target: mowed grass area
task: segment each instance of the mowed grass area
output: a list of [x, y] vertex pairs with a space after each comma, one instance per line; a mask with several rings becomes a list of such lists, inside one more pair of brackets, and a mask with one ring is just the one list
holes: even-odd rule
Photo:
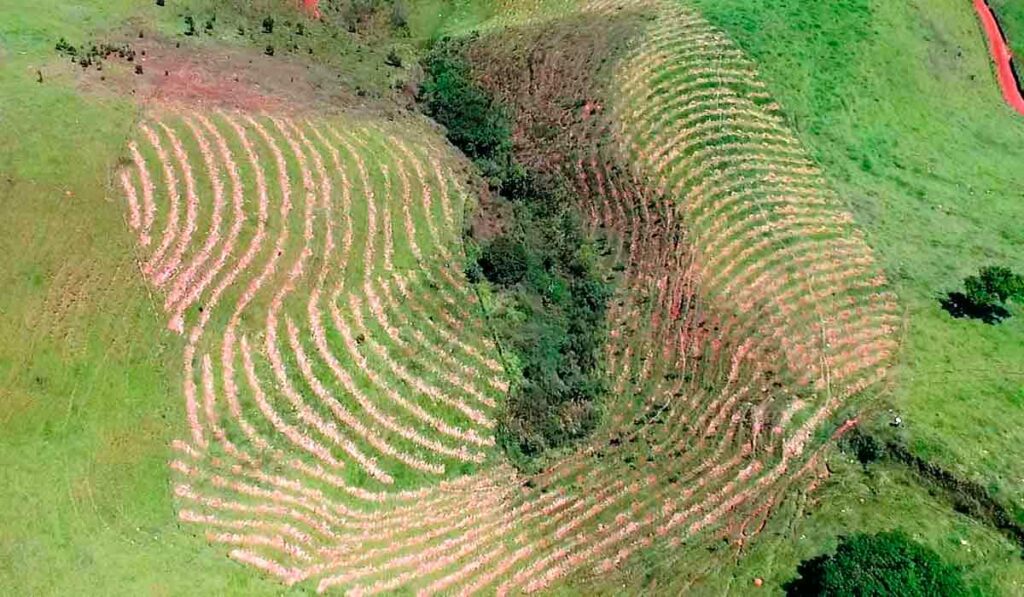
[[1024, 466], [1018, 456], [1024, 435], [1024, 312], [996, 327], [949, 317], [939, 306], [938, 297], [961, 286], [963, 277], [992, 262], [1024, 270], [1024, 203], [1021, 191], [1024, 186], [1024, 120], [1003, 103], [972, 5], [954, 0], [926, 0], [912, 5], [868, 0], [816, 3], [781, 0], [695, 0], [708, 18], [735, 39], [755, 60], [786, 115], [862, 227], [906, 308], [902, 358], [884, 398], [902, 415], [911, 447], [920, 455], [990, 488], [1004, 503], [1019, 508], [1024, 504]]
[[1018, 71], [1022, 68], [1021, 62], [1024, 58], [1024, 4], [1014, 0], [989, 0], [989, 4], [993, 9], [1016, 59]]

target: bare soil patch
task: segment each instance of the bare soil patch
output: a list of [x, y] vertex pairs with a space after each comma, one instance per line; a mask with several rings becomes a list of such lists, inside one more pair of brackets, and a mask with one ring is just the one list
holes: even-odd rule
[[249, 49], [220, 46], [207, 48], [186, 47], [176, 42], [148, 38], [131, 42], [135, 55], [131, 61], [113, 55], [98, 66], [81, 69], [80, 85], [86, 92], [137, 96], [142, 101], [252, 111], [280, 111], [297, 112], [319, 110], [328, 105], [352, 105], [357, 97], [342, 86], [328, 83], [338, 78], [323, 68], [288, 56], [268, 56]]

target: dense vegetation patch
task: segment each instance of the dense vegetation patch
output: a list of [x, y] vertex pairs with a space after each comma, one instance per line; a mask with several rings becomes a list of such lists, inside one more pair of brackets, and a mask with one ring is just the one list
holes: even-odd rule
[[842, 538], [835, 554], [818, 556], [801, 564], [799, 568], [800, 578], [786, 585], [787, 595], [812, 596], [879, 596], [899, 595], [904, 597], [923, 596], [956, 596], [970, 594], [958, 568], [942, 560], [938, 554], [929, 548], [912, 540], [900, 530], [872, 535], [860, 534]]
[[425, 61], [426, 76], [421, 92], [425, 107], [430, 116], [446, 127], [449, 140], [474, 161], [491, 185], [499, 189], [506, 183], [515, 185], [521, 178], [513, 167], [511, 132], [512, 126], [510, 113], [473, 80], [470, 66], [464, 56], [464, 48], [468, 41], [443, 38], [434, 44]]
[[499, 439], [512, 461], [527, 468], [536, 457], [586, 436], [599, 423], [604, 385], [599, 353], [606, 337], [605, 314], [610, 292], [599, 266], [593, 244], [581, 226], [571, 192], [558, 180], [540, 180], [517, 164], [512, 154], [510, 114], [473, 81], [469, 66], [462, 54], [462, 42], [444, 39], [435, 44], [425, 63], [427, 77], [422, 89], [422, 99], [428, 113], [447, 128], [449, 139], [473, 159], [500, 197], [489, 201], [511, 214], [501, 233], [467, 240], [467, 274], [473, 282], [488, 281], [496, 291], [492, 321], [503, 346], [511, 350], [521, 375], [511, 390], [499, 426]]

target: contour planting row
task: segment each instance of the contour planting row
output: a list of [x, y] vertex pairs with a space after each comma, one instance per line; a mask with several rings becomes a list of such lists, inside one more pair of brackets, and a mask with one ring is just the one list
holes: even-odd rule
[[[385, 264], [362, 263], [364, 270], [386, 270], [387, 254], [399, 252], [352, 234], [352, 243], [376, 246], [346, 251], [346, 216], [381, 219], [406, 210], [381, 203], [370, 195], [405, 196], [382, 176], [378, 192], [368, 163], [363, 187], [358, 163], [329, 174], [330, 146], [317, 144], [315, 124], [252, 120], [267, 132], [267, 148], [279, 133], [286, 148], [250, 163], [239, 179], [253, 178], [260, 216], [248, 246], [273, 237], [272, 249], [231, 265], [257, 274], [230, 295], [223, 331], [217, 334], [202, 315], [189, 329], [189, 349], [198, 362], [191, 417], [196, 424], [191, 441], [175, 443], [175, 493], [183, 520], [204, 528], [208, 540], [228, 546], [234, 558], [291, 582], [315, 579], [320, 589], [343, 588], [372, 594], [412, 586], [424, 592], [538, 590], [580, 568], [602, 570], [616, 565], [635, 549], [663, 540], [677, 543], [694, 531], [718, 526], [725, 510], [744, 511], [745, 490], [736, 485], [761, 467], [749, 458], [748, 433], [736, 416], [707, 447], [656, 463], [634, 460], [641, 450], [634, 448], [606, 457], [590, 449], [539, 476], [533, 488], [522, 487], [505, 466], [448, 481], [433, 466], [469, 460], [490, 441], [485, 429], [473, 429], [473, 411], [485, 412], [487, 394], [504, 386], [479, 372], [499, 368], [480, 341], [459, 332], [472, 323], [472, 312], [459, 309], [458, 277], [440, 274], [424, 283], [430, 291], [416, 295], [417, 275], [333, 277], [326, 257], [372, 254]], [[439, 375], [459, 375], [466, 390], [453, 385], [433, 397], [428, 373], [406, 378], [417, 356], [408, 353], [386, 366], [386, 353], [429, 340], [446, 341], [446, 358], [462, 364], [451, 369], [433, 364]], [[644, 440], [653, 454], [680, 451], [686, 435], [681, 417], [671, 416], [663, 432]], [[396, 321], [413, 322], [429, 313], [443, 313], [404, 338]], [[317, 206], [329, 214], [334, 194], [342, 207], [333, 223], [325, 218], [317, 232]], [[374, 396], [355, 379], [379, 375]], [[397, 237], [401, 227], [380, 225], [379, 238]], [[445, 454], [440, 448], [456, 439], [467, 449]], [[420, 412], [404, 434], [404, 409]], [[284, 184], [278, 172], [304, 180], [301, 187]], [[261, 191], [259, 182], [278, 179], [279, 189]], [[274, 199], [279, 199], [280, 222], [270, 221]], [[351, 147], [371, 150], [368, 138], [357, 138]], [[213, 116], [216, 123], [230, 123], [237, 115]], [[217, 301], [209, 300], [202, 314], [218, 311]], [[429, 410], [435, 400], [451, 408], [441, 411]], [[422, 479], [434, 474], [433, 481], [411, 482], [410, 472]], [[365, 210], [356, 208], [356, 196], [364, 196]], [[297, 154], [294, 175], [286, 162]], [[246, 146], [241, 136], [225, 144]], [[244, 318], [257, 305], [267, 310]], [[322, 254], [319, 268], [306, 267]], [[256, 174], [276, 163], [280, 169]], [[422, 159], [422, 173], [433, 169]], [[417, 308], [403, 309], [403, 298]]]
[[463, 194], [456, 173], [444, 164], [445, 149], [409, 143], [392, 127], [359, 122], [301, 122], [281, 117], [226, 114], [170, 113], [141, 126], [141, 136], [129, 146], [131, 163], [121, 172], [131, 227], [139, 232], [142, 272], [162, 291], [170, 328], [185, 335], [183, 391], [191, 436], [187, 445], [197, 453], [300, 470], [310, 467], [334, 474], [359, 489], [412, 486], [479, 466], [492, 450], [493, 412], [507, 386], [472, 295], [456, 270]]
[[863, 238], [790, 132], [786, 130], [774, 104], [763, 97], [763, 85], [756, 78], [749, 63], [727, 41], [696, 15], [676, 10], [665, 10], [640, 50], [623, 65], [618, 84], [626, 91], [614, 109], [622, 146], [636, 170], [656, 181], [660, 190], [680, 207], [692, 231], [702, 273], [702, 293], [741, 316], [762, 321], [758, 333], [775, 337], [797, 383], [835, 394], [876, 375], [894, 351], [893, 332], [898, 322], [896, 306]]

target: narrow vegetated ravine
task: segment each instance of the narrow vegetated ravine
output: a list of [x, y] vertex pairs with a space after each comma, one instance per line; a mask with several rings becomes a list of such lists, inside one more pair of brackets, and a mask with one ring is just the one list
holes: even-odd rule
[[512, 122], [507, 110], [471, 79], [471, 69], [464, 54], [469, 40], [444, 39], [437, 41], [425, 61], [427, 76], [422, 92], [425, 111], [445, 127], [450, 140], [475, 161], [489, 188], [481, 190], [489, 197], [481, 203], [466, 229], [467, 277], [476, 284], [491, 283], [483, 290], [490, 299], [488, 321], [512, 360], [513, 384], [499, 419], [498, 438], [508, 457], [522, 469], [535, 468], [537, 458], [552, 450], [566, 447], [590, 434], [599, 423], [606, 378], [600, 353], [605, 341], [609, 272], [601, 271], [595, 241], [584, 230], [578, 202], [569, 185], [560, 178], [541, 179], [538, 174], [523, 167], [512, 154]]
[[984, 32], [988, 40], [990, 50], [996, 71], [998, 84], [1007, 103], [1020, 114], [1024, 115], [1024, 89], [1020, 75], [1020, 62], [1022, 58], [1013, 56], [1010, 50], [1008, 42], [994, 12], [986, 0], [974, 0], [974, 7], [978, 14]]

